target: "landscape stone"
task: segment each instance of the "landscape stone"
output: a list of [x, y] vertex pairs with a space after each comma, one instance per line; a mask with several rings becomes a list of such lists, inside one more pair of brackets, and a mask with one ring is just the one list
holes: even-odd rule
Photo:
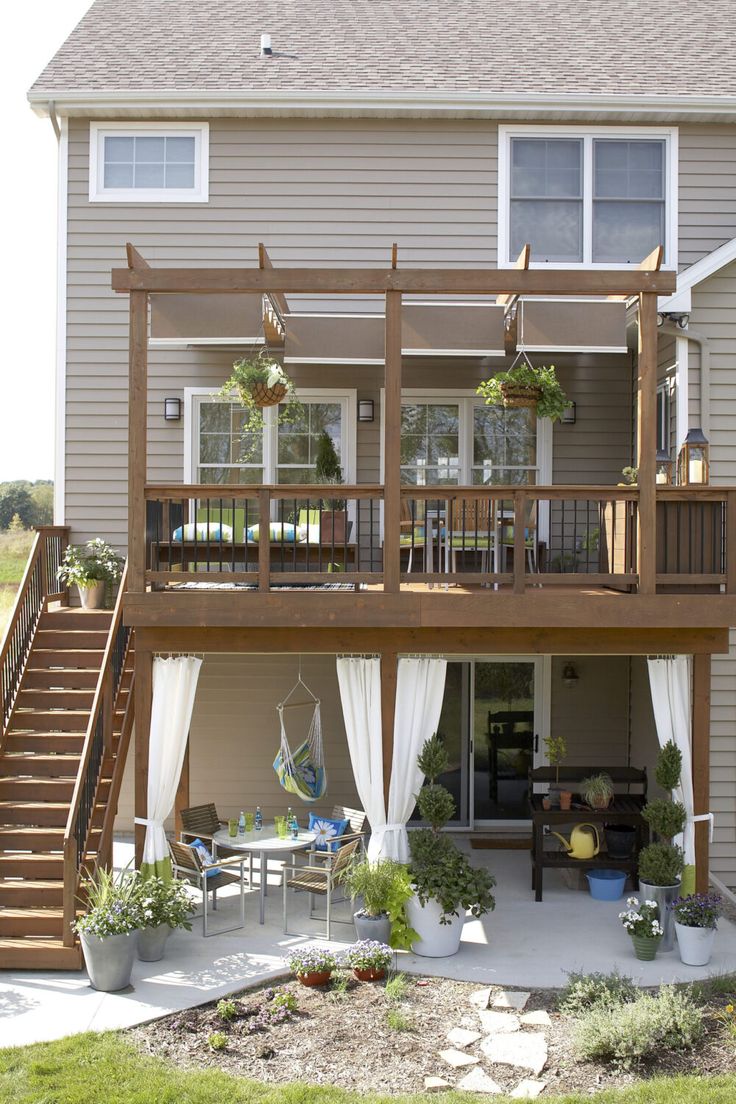
[[450, 1083], [441, 1077], [437, 1076], [428, 1076], [424, 1078], [424, 1089], [428, 1092], [438, 1092], [447, 1090], [452, 1087]]
[[519, 1017], [512, 1013], [486, 1010], [478, 1012], [481, 1022], [481, 1027], [486, 1034], [496, 1034], [501, 1033], [505, 1034], [520, 1031], [520, 1022]]
[[522, 1024], [532, 1026], [551, 1026], [551, 1020], [546, 1010], [539, 1010], [523, 1014], [520, 1018]]
[[486, 1073], [481, 1068], [477, 1067], [462, 1078], [458, 1083], [457, 1088], [464, 1091], [487, 1094], [501, 1094], [504, 1090]]
[[476, 1064], [479, 1060], [478, 1057], [472, 1056], [456, 1049], [448, 1049], [440, 1052], [439, 1056], [447, 1063], [454, 1068], [460, 1068], [464, 1066]]
[[482, 1037], [480, 1032], [474, 1031], [459, 1027], [455, 1027], [448, 1032], [446, 1037], [453, 1046], [462, 1049], [476, 1042]]
[[488, 1036], [481, 1044], [481, 1048], [491, 1062], [528, 1069], [538, 1076], [547, 1062], [547, 1045], [543, 1032], [526, 1032], [514, 1034], [497, 1034]]
[[524, 1079], [510, 1094], [512, 1098], [529, 1099], [537, 1099], [546, 1086], [546, 1082], [536, 1080]]
[[529, 992], [524, 992], [502, 991], [492, 1002], [492, 1008], [503, 1008], [517, 1010], [522, 1010], [526, 1005], [531, 995]]
[[488, 1007], [490, 1001], [492, 989], [490, 988], [483, 988], [485, 989], [477, 990], [470, 995], [469, 999], [472, 1004], [479, 1008], [484, 1009]]

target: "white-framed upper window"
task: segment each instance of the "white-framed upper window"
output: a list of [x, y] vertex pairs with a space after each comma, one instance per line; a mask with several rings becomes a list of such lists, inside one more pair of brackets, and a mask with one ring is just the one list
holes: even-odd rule
[[173, 122], [141, 122], [132, 124], [122, 123], [90, 123], [89, 201], [130, 202], [208, 202], [209, 127], [207, 123], [196, 124]]
[[531, 246], [531, 263], [568, 267], [599, 266], [609, 268], [635, 266], [659, 244], [665, 247], [665, 266], [677, 267], [677, 128], [625, 128], [551, 127], [503, 125], [499, 127], [499, 201], [498, 216], [499, 268], [513, 264], [527, 241]]

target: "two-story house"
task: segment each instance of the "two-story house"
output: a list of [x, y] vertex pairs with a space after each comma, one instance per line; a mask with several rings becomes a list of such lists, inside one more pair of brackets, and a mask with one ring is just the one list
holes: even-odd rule
[[[3, 738], [0, 742], [0, 937], [5, 956], [20, 965], [70, 964], [78, 953], [68, 932], [80, 866], [109, 853], [111, 834], [151, 815], [146, 801], [155, 656], [203, 655], [176, 807], [213, 801], [224, 818], [258, 805], [270, 816], [288, 801], [271, 766], [281, 741], [277, 708], [300, 674], [320, 702], [328, 787], [317, 808], [364, 805], [381, 828], [401, 802], [384, 799], [412, 748], [405, 718], [424, 709], [449, 749], [458, 830], [509, 833], [528, 825], [529, 769], [546, 764], [546, 738], [564, 735], [567, 766], [651, 767], [672, 715], [666, 695], [653, 706], [650, 656], [691, 656], [667, 676], [687, 706], [678, 733], [690, 741], [698, 885], [736, 882], [736, 657], [728, 638], [736, 619], [736, 394], [732, 363], [736, 342], [736, 61], [727, 34], [716, 43], [704, 25], [733, 26], [730, 3], [632, 3], [367, 2], [207, 0], [98, 0], [29, 91], [32, 108], [52, 121], [59, 140], [59, 290], [56, 451], [56, 525], [41, 541], [3, 656]], [[64, 546], [101, 535], [130, 556], [124, 591], [112, 616], [59, 608], [51, 570]], [[572, 406], [555, 425], [528, 407], [487, 406], [477, 386], [519, 358], [554, 366]], [[235, 360], [264, 349], [294, 380], [298, 406], [269, 407], [256, 427], [237, 399], [217, 396]], [[355, 778], [355, 732], [346, 732], [347, 690], [335, 657], [366, 657], [355, 703], [363, 708], [374, 776]], [[317, 449], [326, 432], [342, 466], [338, 534], [334, 487], [317, 490]], [[292, 745], [305, 735], [310, 710], [289, 721]], [[437, 661], [410, 677], [406, 659], [419, 656]]]

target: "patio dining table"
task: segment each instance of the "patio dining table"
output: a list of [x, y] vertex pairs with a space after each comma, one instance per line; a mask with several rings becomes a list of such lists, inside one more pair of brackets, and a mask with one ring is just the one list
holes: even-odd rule
[[316, 840], [316, 833], [300, 830], [297, 838], [293, 839], [290, 834], [286, 839], [279, 836], [273, 824], [264, 824], [260, 831], [253, 831], [233, 837], [226, 828], [213, 834], [213, 839], [216, 844], [234, 851], [241, 851], [259, 854], [260, 878], [260, 925], [265, 924], [265, 899], [267, 891], [267, 861], [269, 855], [292, 853], [306, 849]]

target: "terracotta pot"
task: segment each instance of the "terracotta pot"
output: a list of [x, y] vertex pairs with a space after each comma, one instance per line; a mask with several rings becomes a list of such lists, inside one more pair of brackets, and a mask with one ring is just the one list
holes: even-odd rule
[[347, 510], [327, 510], [322, 512], [320, 519], [320, 537], [322, 545], [344, 545], [346, 540], [347, 524]]
[[610, 805], [612, 799], [601, 796], [592, 798], [588, 803], [591, 809], [600, 810], [606, 810]]
[[324, 985], [328, 983], [331, 977], [332, 970], [313, 972], [305, 974], [301, 974], [297, 975], [298, 982], [307, 987], [312, 987]]
[[572, 792], [563, 790], [560, 793], [560, 809], [563, 811], [570, 811], [572, 800]]
[[259, 382], [255, 384], [246, 392], [255, 405], [262, 408], [276, 405], [286, 397], [287, 391], [286, 385], [278, 383], [271, 387]]
[[542, 797], [542, 804], [543, 810], [548, 811], [551, 809], [551, 801], [549, 797]]
[[385, 969], [364, 969], [354, 968], [354, 976], [360, 981], [371, 982], [381, 980], [385, 975]]

